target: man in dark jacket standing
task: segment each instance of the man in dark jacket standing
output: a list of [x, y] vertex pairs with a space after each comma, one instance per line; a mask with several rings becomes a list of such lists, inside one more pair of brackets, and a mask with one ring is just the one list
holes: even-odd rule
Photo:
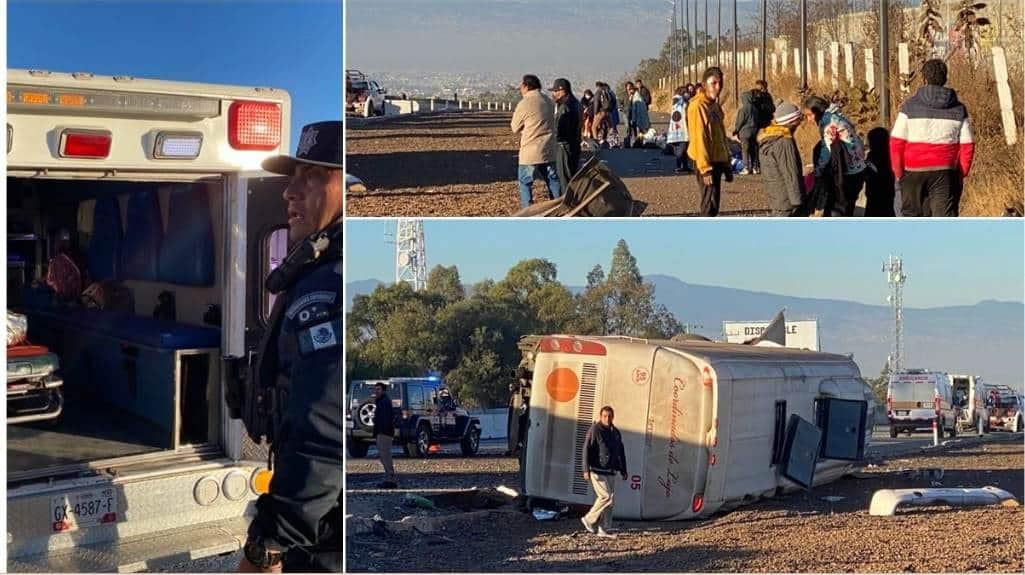
[[551, 89], [556, 105], [555, 117], [557, 133], [556, 166], [562, 189], [564, 193], [568, 188], [569, 182], [578, 169], [581, 151], [581, 112], [579, 102], [572, 93], [570, 82], [562, 77], [555, 80]]
[[740, 144], [742, 152], [744, 168], [739, 174], [744, 175], [761, 173], [758, 156], [758, 144], [756, 138], [759, 130], [758, 121], [758, 112], [754, 105], [755, 90], [741, 93], [741, 106], [738, 110], [732, 135], [734, 140]]
[[958, 217], [964, 178], [968, 176], [974, 156], [974, 143], [971, 126], [966, 108], [958, 99], [955, 91], [945, 86], [947, 79], [947, 66], [942, 60], [932, 59], [923, 64], [921, 73], [927, 83], [902, 105], [891, 134], [890, 153], [894, 175], [900, 182], [903, 216]]
[[392, 489], [397, 487], [391, 453], [395, 429], [394, 422], [394, 412], [391, 399], [388, 395], [386, 385], [382, 383], [377, 383], [374, 388], [375, 408], [373, 419], [373, 433], [381, 462], [385, 473], [385, 479], [377, 486], [385, 489]]
[[614, 411], [610, 405], [601, 408], [599, 422], [592, 425], [585, 439], [585, 455], [583, 465], [583, 478], [590, 481], [596, 495], [596, 499], [591, 509], [581, 520], [587, 531], [606, 538], [617, 538], [610, 532], [612, 521], [616, 472], [620, 474], [623, 479], [627, 478], [625, 451], [619, 430], [613, 425]]

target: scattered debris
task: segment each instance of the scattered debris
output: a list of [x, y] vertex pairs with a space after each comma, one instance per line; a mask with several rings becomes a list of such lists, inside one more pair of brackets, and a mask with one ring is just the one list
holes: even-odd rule
[[501, 484], [496, 490], [498, 492], [509, 496], [515, 498], [519, 496], [519, 493], [515, 490], [511, 488], [507, 487]]
[[890, 516], [894, 515], [898, 506], [905, 505], [923, 506], [937, 504], [944, 504], [952, 506], [977, 506], [998, 504], [1014, 508], [1020, 504], [1010, 492], [994, 487], [988, 486], [981, 488], [938, 488], [904, 489], [893, 490], [889, 489], [879, 490], [874, 493], [870, 505], [869, 514], [875, 516]]
[[825, 496], [820, 498], [821, 500], [833, 503], [841, 501], [845, 499], [845, 497], [839, 496]]
[[558, 515], [558, 511], [538, 508], [535, 508], [532, 512], [535, 519], [539, 521], [547, 521], [555, 519]]
[[409, 493], [407, 493], [403, 500], [404, 505], [411, 507], [418, 507], [426, 509], [437, 509], [437, 507], [433, 501], [425, 497]]

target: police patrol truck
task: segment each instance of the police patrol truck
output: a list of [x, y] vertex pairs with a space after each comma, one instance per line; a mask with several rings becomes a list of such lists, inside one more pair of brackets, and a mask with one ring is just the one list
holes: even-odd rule
[[239, 549], [257, 498], [270, 484], [266, 449], [248, 438], [235, 410], [225, 400], [225, 390], [238, 387], [252, 363], [274, 299], [261, 282], [287, 252], [287, 217], [282, 193], [288, 181], [259, 170], [262, 159], [289, 151], [290, 96], [283, 90], [41, 71], [7, 71], [8, 307], [28, 317], [28, 342], [58, 356], [65, 398], [60, 419], [8, 425], [7, 537], [8, 571], [135, 571]]

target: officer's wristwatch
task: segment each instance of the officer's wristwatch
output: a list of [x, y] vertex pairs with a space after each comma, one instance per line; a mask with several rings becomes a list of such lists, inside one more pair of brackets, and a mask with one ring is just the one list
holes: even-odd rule
[[282, 561], [282, 553], [279, 551], [267, 549], [262, 540], [258, 538], [250, 538], [245, 544], [243, 549], [244, 555], [249, 562], [256, 567], [262, 569], [268, 569], [277, 565]]

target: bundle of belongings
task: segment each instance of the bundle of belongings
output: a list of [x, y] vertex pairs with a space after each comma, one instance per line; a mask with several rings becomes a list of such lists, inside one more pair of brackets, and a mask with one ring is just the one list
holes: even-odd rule
[[46, 347], [33, 345], [28, 341], [28, 325], [26, 316], [8, 311], [7, 316], [8, 345], [7, 350], [7, 424], [14, 424], [57, 419], [62, 414], [63, 398], [61, 390], [63, 382], [57, 375], [59, 361], [56, 355], [49, 352]]
[[519, 217], [624, 217], [639, 216], [647, 204], [634, 200], [622, 180], [615, 175], [607, 165], [599, 160], [596, 155], [587, 160], [570, 181], [568, 188], [560, 198], [534, 204], [520, 210], [512, 215]]

